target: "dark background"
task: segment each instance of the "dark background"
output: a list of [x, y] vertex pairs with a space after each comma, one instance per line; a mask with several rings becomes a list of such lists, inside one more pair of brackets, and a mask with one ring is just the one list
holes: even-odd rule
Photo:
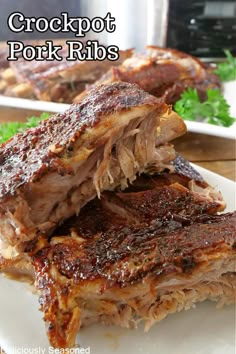
[[233, 55], [236, 55], [236, 0], [169, 0], [169, 14], [168, 25], [167, 46], [179, 49], [198, 57], [210, 57], [214, 58], [224, 56], [223, 49], [229, 49]]
[[50, 18], [54, 16], [60, 16], [60, 12], [68, 12], [70, 16], [75, 17], [80, 16], [80, 0], [0, 0], [0, 41], [10, 40], [33, 39], [58, 38], [71, 38], [75, 35], [71, 33], [52, 33], [51, 31], [42, 33], [35, 31], [31, 33], [13, 33], [8, 27], [7, 22], [9, 15], [13, 12], [22, 12], [25, 16], [29, 17], [33, 16], [35, 17], [39, 17], [43, 16], [47, 18]]
[[[209, 58], [224, 57], [223, 49], [228, 49], [236, 56], [236, 0], [169, 0], [169, 10], [167, 39], [166, 46], [179, 49], [186, 52], [202, 58]], [[97, 16], [99, 11], [108, 4], [105, 0], [66, 0], [0, 0], [0, 41], [13, 40], [28, 40], [39, 39], [62, 38], [74, 38], [74, 33], [53, 33], [50, 31], [43, 33], [39, 33], [35, 31], [31, 33], [14, 33], [10, 31], [7, 25], [7, 21], [10, 14], [17, 11], [21, 12], [28, 17], [42, 17], [51, 18], [55, 16], [60, 16], [60, 12], [68, 12], [69, 16], [76, 17], [87, 15], [86, 11], [93, 13]], [[142, 33], [134, 32], [132, 35], [136, 40], [141, 38]], [[124, 27], [128, 16], [124, 16], [124, 23], [122, 16], [120, 25]], [[129, 43], [129, 47], [136, 46], [132, 43]], [[132, 32], [129, 32], [126, 37], [129, 38]], [[120, 0], [108, 0], [111, 2]], [[107, 45], [106, 41], [100, 40]], [[149, 0], [142, 0], [148, 3]], [[131, 2], [136, 0], [126, 0]]]

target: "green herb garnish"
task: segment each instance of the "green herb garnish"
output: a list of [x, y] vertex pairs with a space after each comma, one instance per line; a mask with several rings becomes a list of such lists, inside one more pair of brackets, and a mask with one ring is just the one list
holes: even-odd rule
[[200, 101], [198, 94], [196, 89], [189, 88], [189, 89], [181, 94], [181, 99], [176, 102], [174, 106], [175, 111], [185, 120], [197, 121], [201, 121], [212, 124], [221, 126], [228, 127], [234, 123], [235, 118], [231, 117], [229, 111], [229, 106], [225, 99], [222, 95], [219, 90], [215, 89], [208, 89], [206, 93], [207, 95], [207, 100], [203, 102]]
[[232, 55], [229, 50], [224, 50], [227, 60], [224, 62], [217, 64], [217, 68], [215, 71], [215, 72], [219, 77], [222, 82], [227, 81], [236, 80], [236, 58], [232, 56]]
[[20, 133], [29, 128], [31, 128], [36, 127], [39, 123], [41, 121], [46, 119], [50, 116], [49, 113], [43, 113], [38, 117], [35, 116], [28, 118], [26, 122], [14, 122], [4, 123], [0, 124], [0, 144], [4, 143], [6, 141], [11, 138], [14, 134]]

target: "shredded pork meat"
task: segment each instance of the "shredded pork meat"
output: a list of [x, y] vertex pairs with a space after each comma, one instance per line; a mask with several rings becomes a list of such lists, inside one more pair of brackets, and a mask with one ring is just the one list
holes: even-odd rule
[[54, 116], [45, 121], [38, 127], [17, 135], [0, 147], [0, 226], [1, 252], [4, 257], [12, 257], [18, 252], [24, 249], [26, 243], [35, 238], [40, 232], [48, 236], [57, 225], [74, 214], [78, 214], [82, 206], [105, 190], [112, 190], [117, 187], [125, 188], [129, 182], [134, 181], [138, 173], [153, 171], [161, 171], [166, 168], [171, 168], [171, 162], [175, 157], [175, 151], [168, 141], [184, 133], [186, 124], [164, 103], [146, 93], [136, 86], [126, 83], [115, 83], [97, 88], [78, 105], [72, 105], [70, 109], [63, 114]]
[[[98, 321], [107, 324], [114, 324], [126, 327], [135, 327], [140, 321], [144, 322], [145, 330], [149, 329], [154, 323], [163, 319], [169, 314], [189, 309], [197, 303], [207, 299], [218, 302], [218, 306], [234, 303], [236, 298], [236, 271], [235, 267], [236, 257], [235, 247], [236, 237], [235, 229], [236, 213], [221, 215], [213, 215], [201, 214], [189, 217], [178, 212], [178, 200], [175, 196], [176, 211], [167, 213], [164, 217], [150, 221], [145, 225], [142, 219], [140, 225], [134, 224], [131, 218], [127, 219], [122, 215], [115, 219], [113, 210], [108, 213], [94, 206], [90, 210], [87, 205], [85, 215], [76, 221], [70, 222], [67, 226], [70, 231], [66, 232], [66, 227], [57, 231], [48, 243], [42, 242], [31, 252], [36, 278], [36, 287], [39, 291], [41, 309], [44, 313], [44, 318], [50, 343], [56, 347], [74, 347], [77, 331], [83, 326]], [[89, 214], [94, 217], [88, 219]]]

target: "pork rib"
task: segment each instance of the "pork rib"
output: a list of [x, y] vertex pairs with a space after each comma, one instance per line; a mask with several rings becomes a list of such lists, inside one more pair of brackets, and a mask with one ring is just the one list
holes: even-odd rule
[[169, 104], [175, 103], [180, 97], [183, 91], [190, 87], [197, 89], [199, 94], [202, 99], [206, 98], [206, 90], [210, 88], [220, 88], [220, 82], [218, 78], [214, 73], [212, 68], [203, 64], [199, 59], [177, 50], [168, 48], [162, 48], [154, 46], [147, 46], [147, 50], [145, 54], [134, 53], [131, 57], [127, 59], [120, 65], [112, 68], [106, 73], [95, 83], [87, 87], [87, 89], [76, 97], [73, 101], [77, 102], [86, 95], [89, 90], [93, 87], [100, 84], [109, 83], [116, 81], [123, 81], [138, 84], [141, 88], [157, 97], [162, 97], [165, 102]]
[[135, 327], [142, 320], [147, 331], [156, 321], [162, 320], [169, 314], [189, 309], [196, 303], [207, 299], [215, 301], [220, 305], [234, 303], [236, 296], [236, 285], [235, 268], [236, 254], [235, 250], [236, 238], [235, 226], [236, 214], [214, 215], [200, 214], [189, 217], [181, 215], [177, 207], [175, 213], [161, 219], [154, 219], [149, 225], [142, 222], [134, 226], [130, 218], [123, 219], [115, 217], [114, 210], [106, 211], [99, 201], [89, 209], [89, 203], [80, 218], [65, 225], [63, 229], [55, 232], [49, 243], [44, 240], [39, 241], [37, 250], [31, 253], [36, 277], [36, 287], [40, 294], [40, 302], [50, 342], [54, 347], [67, 347], [74, 346], [77, 332], [80, 327], [99, 321], [108, 324], [114, 324], [126, 327]]
[[170, 162], [175, 158], [175, 152], [172, 145], [166, 143], [185, 132], [185, 124], [177, 114], [171, 112], [171, 108], [159, 100], [141, 90], [138, 86], [125, 83], [115, 83], [96, 88], [79, 105], [73, 105], [63, 114], [56, 115], [41, 123], [38, 127], [17, 135], [0, 147], [0, 237], [2, 241], [1, 249], [3, 256], [4, 248], [10, 246], [19, 250], [24, 247], [24, 243], [36, 237], [37, 233], [43, 233], [47, 235], [62, 221], [79, 212], [81, 207], [103, 190], [112, 190], [118, 186], [125, 188], [128, 182], [135, 180], [137, 173], [141, 173], [149, 170], [160, 171], [167, 167], [171, 168]]
[[[0, 83], [0, 90], [2, 85], [5, 96], [11, 96], [29, 98], [36, 98], [41, 100], [72, 103], [74, 97], [85, 89], [86, 84], [91, 84], [104, 74], [110, 67], [119, 65], [126, 59], [132, 55], [132, 50], [120, 51], [119, 54], [120, 56], [118, 60], [114, 62], [108, 60], [98, 61], [68, 61], [66, 60], [68, 49], [65, 45], [59, 53], [62, 58], [62, 61], [27, 61], [20, 58], [16, 61], [11, 63], [11, 65], [9, 69], [2, 73]], [[10, 77], [11, 82], [8, 81]]]
[[[57, 229], [57, 235], [64, 235], [69, 233], [70, 227], [77, 228], [84, 234], [92, 234], [106, 230], [110, 227], [126, 223], [136, 225], [142, 223], [146, 225], [153, 219], [168, 216], [171, 212], [185, 216], [192, 216], [204, 213], [213, 214], [224, 210], [225, 206], [222, 196], [206, 183], [193, 167], [185, 160], [181, 156], [181, 167], [179, 163], [180, 157], [178, 156], [174, 162], [174, 166], [178, 173], [161, 172], [155, 175], [148, 175], [142, 174], [122, 192], [103, 192], [100, 199], [96, 198], [83, 207], [79, 217], [73, 216]], [[17, 256], [12, 258], [5, 258], [0, 255], [0, 271], [9, 277], [19, 279], [19, 278], [28, 280], [30, 275], [32, 280], [34, 273], [27, 253], [22, 253]]]

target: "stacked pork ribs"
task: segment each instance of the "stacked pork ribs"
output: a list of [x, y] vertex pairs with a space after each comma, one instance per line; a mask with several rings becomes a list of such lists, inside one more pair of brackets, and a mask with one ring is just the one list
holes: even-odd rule
[[169, 314], [189, 309], [196, 303], [209, 299], [221, 305], [234, 303], [235, 299], [235, 254], [236, 240], [235, 229], [236, 213], [218, 214], [225, 209], [225, 203], [220, 193], [210, 186], [190, 164], [177, 154], [170, 141], [186, 132], [185, 125], [181, 118], [162, 100], [150, 95], [135, 84], [120, 82], [111, 82], [91, 89], [78, 104], [72, 105], [65, 113], [52, 116], [37, 127], [17, 135], [0, 147], [0, 270], [11, 275], [31, 277], [38, 292], [47, 332], [51, 345], [62, 348], [74, 346], [77, 332], [81, 327], [98, 321], [107, 324], [117, 324], [124, 327], [136, 327], [141, 320], [146, 330]]

